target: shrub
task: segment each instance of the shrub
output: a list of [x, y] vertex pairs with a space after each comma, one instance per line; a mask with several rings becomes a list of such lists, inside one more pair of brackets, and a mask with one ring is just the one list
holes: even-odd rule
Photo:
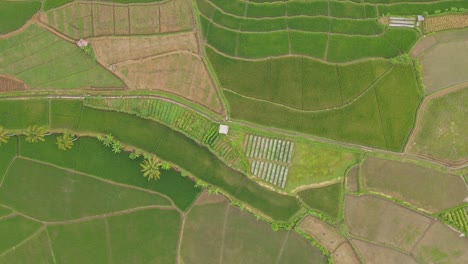
[[440, 14], [441, 12], [441, 10], [435, 10], [434, 13], [436, 14]]

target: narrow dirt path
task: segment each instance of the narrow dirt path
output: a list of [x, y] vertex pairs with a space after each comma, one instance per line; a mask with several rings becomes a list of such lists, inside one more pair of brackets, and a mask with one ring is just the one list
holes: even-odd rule
[[291, 230], [288, 230], [284, 237], [279, 251], [276, 259], [275, 264], [279, 264], [283, 254], [285, 248], [288, 242], [289, 237], [291, 232]]
[[53, 250], [52, 241], [49, 233], [46, 227], [45, 229], [46, 235], [47, 237], [49, 250], [53, 260], [53, 263], [56, 264], [56, 259], [55, 254]]
[[29, 241], [35, 238], [39, 235], [45, 230], [45, 226], [41, 226], [38, 230], [31, 235], [12, 247], [8, 249], [2, 253], [0, 254], [0, 258], [12, 251], [13, 251], [17, 248], [20, 247], [25, 244]]
[[19, 157], [18, 156], [14, 156], [11, 160], [4, 173], [2, 176], [2, 177], [0, 181], [0, 187], [2, 187], [4, 180], [10, 169], [15, 160]]

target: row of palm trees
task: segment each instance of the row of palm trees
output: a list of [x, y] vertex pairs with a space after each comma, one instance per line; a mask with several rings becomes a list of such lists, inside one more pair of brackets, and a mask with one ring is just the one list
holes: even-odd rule
[[[130, 153], [129, 158], [132, 159], [136, 159], [143, 156], [143, 160], [140, 164], [143, 175], [145, 177], [149, 180], [157, 180], [160, 178], [161, 170], [167, 170], [171, 169], [171, 165], [167, 162], [161, 160], [155, 156], [138, 149], [136, 149]], [[26, 142], [30, 143], [45, 142], [45, 136], [50, 135], [48, 131], [47, 127], [34, 125], [27, 128], [24, 132]], [[58, 149], [65, 151], [71, 149], [78, 138], [73, 134], [67, 131], [56, 137], [56, 142]], [[105, 145], [104, 146], [112, 148], [112, 152], [115, 154], [121, 153], [123, 149], [123, 145], [110, 134], [106, 135], [101, 135], [96, 138]], [[0, 126], [0, 146], [7, 143], [10, 137], [16, 135]]]

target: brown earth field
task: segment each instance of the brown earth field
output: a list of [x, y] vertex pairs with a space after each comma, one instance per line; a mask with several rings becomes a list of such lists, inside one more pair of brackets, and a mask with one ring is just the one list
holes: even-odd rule
[[[424, 38], [415, 45], [410, 54], [418, 57], [422, 68], [422, 76], [426, 94], [430, 94], [445, 88], [455, 85], [468, 82], [468, 76], [465, 71], [468, 67], [468, 49], [466, 49], [468, 42], [468, 29], [462, 29], [460, 30], [441, 32]], [[436, 41], [434, 44], [434, 38]]]
[[204, 190], [201, 194], [196, 201], [195, 205], [203, 205], [208, 204], [223, 203], [227, 202], [227, 198], [222, 195], [218, 194], [210, 194], [208, 191]]
[[354, 250], [350, 244], [348, 243], [343, 243], [331, 254], [331, 258], [332, 258], [334, 264], [359, 264], [360, 262]]
[[12, 77], [3, 75], [0, 75], [0, 92], [22, 91], [27, 89], [25, 83]]
[[415, 164], [377, 158], [368, 156], [361, 166], [361, 176], [362, 188], [367, 191], [377, 192], [409, 203], [428, 212], [433, 213], [441, 211], [462, 204], [464, 199], [468, 198], [468, 189], [463, 179], [459, 176], [441, 172]]
[[[352, 242], [362, 259], [364, 263], [369, 263], [392, 264], [419, 264], [414, 258], [409, 255], [403, 253], [393, 249], [380, 246], [368, 242], [360, 241], [362, 240], [353, 239]], [[427, 263], [433, 263], [432, 261]]]
[[445, 30], [454, 29], [459, 29], [463, 28], [468, 27], [468, 14], [450, 14], [448, 15], [437, 16], [431, 17], [427, 17], [424, 22], [424, 33], [428, 33]]
[[307, 216], [300, 221], [297, 227], [311, 236], [321, 245], [328, 251], [331, 252], [335, 251], [341, 244], [347, 242], [346, 238], [339, 234], [338, 230], [334, 227], [328, 224], [313, 216]]
[[379, 197], [368, 195], [359, 196], [347, 195], [345, 201], [345, 221], [351, 234], [365, 240], [373, 241], [382, 245], [400, 249], [407, 253], [411, 253], [411, 250], [429, 226], [433, 220], [418, 213], [412, 211], [392, 202]]
[[359, 190], [359, 166], [355, 166], [348, 171], [346, 175], [346, 191], [349, 192], [358, 192]]
[[95, 36], [128, 35], [132, 34], [143, 35], [184, 31], [192, 31], [194, 28], [194, 19], [189, 1], [181, 0], [172, 0], [162, 3], [121, 4], [111, 3], [103, 3], [75, 1], [55, 9], [40, 13], [40, 19], [57, 30], [75, 39], [86, 38]]
[[439, 222], [435, 222], [430, 228], [415, 248], [413, 254], [420, 263], [446, 263], [463, 264], [468, 263], [468, 238], [464, 237], [460, 237], [459, 233], [446, 226]]
[[220, 97], [202, 60], [199, 56], [186, 52], [181, 53], [171, 53], [145, 59], [134, 62], [127, 62], [116, 65], [116, 71], [120, 72], [119, 77], [121, 77], [130, 89], [141, 90], [158, 90], [171, 93], [192, 101], [204, 106], [218, 113], [223, 113], [223, 108]]
[[236, 264], [278, 263], [284, 264], [295, 263], [314, 264], [327, 263], [326, 259], [317, 248], [313, 247], [310, 242], [292, 230], [284, 230], [272, 231], [270, 224], [257, 219], [251, 214], [228, 204], [226, 200], [224, 202], [199, 205], [195, 204], [190, 210], [186, 218], [183, 231], [183, 237], [180, 252], [181, 263], [201, 264], [216, 263]]
[[167, 35], [147, 36], [123, 37], [102, 37], [94, 38], [90, 40], [94, 49], [96, 56], [108, 65], [125, 62], [131, 60], [137, 60], [172, 52], [187, 51], [193, 53], [198, 53], [198, 49], [196, 36], [194, 32], [188, 32], [186, 33], [179, 33]]

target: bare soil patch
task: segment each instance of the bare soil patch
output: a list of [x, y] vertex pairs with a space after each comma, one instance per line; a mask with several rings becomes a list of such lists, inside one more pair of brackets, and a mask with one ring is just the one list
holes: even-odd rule
[[98, 2], [81, 2], [77, 1], [49, 11], [40, 14], [40, 19], [57, 30], [75, 39], [86, 38], [94, 36], [129, 35], [133, 34], [140, 35], [150, 35], [159, 33], [163, 33], [183, 31], [189, 31], [194, 29], [194, 20], [190, 2], [185, 0], [173, 0], [161, 3], [157, 2], [153, 3], [125, 4], [106, 3]]
[[96, 54], [99, 59], [110, 65], [131, 60], [137, 60], [147, 58], [153, 56], [171, 52], [186, 51], [196, 53], [198, 48], [195, 33], [191, 32], [179, 34], [142, 37], [118, 37], [96, 38], [91, 41]]
[[22, 91], [25, 90], [26, 90], [26, 86], [24, 82], [21, 81], [11, 77], [3, 75], [0, 75], [0, 92]]
[[411, 57], [416, 58], [420, 56], [422, 54], [427, 50], [428, 50], [432, 47], [437, 44], [437, 40], [435, 36], [433, 35], [427, 35], [429, 36], [425, 36], [418, 41], [413, 47], [410, 52]]
[[424, 22], [424, 29], [425, 33], [429, 33], [434, 32], [451, 29], [458, 29], [468, 27], [468, 14], [449, 14], [451, 15], [446, 15], [430, 17], [427, 17]]
[[409, 203], [426, 211], [433, 213], [460, 205], [468, 195], [468, 190], [463, 180], [460, 176], [444, 173], [425, 167], [411, 163], [382, 159], [374, 157], [368, 157], [361, 166], [361, 177], [362, 186], [365, 190], [377, 192], [390, 196]]
[[355, 166], [348, 171], [346, 175], [346, 191], [351, 192], [358, 192], [359, 190], [359, 166]]
[[468, 263], [468, 239], [465, 237], [460, 237], [459, 233], [456, 232], [450, 228], [439, 222], [436, 222], [426, 233], [414, 250], [414, 256], [422, 263]]
[[218, 194], [210, 194], [208, 191], [204, 190], [197, 200], [195, 204], [196, 206], [201, 205], [209, 204], [222, 203], [227, 202], [227, 198], [225, 196]]
[[318, 241], [320, 245], [324, 246], [326, 250], [331, 252], [335, 250], [339, 245], [347, 241], [343, 236], [341, 236], [336, 228], [326, 223], [315, 217], [311, 216], [307, 216], [298, 224], [298, 228], [306, 232], [311, 236]]
[[408, 255], [406, 255], [396, 250], [375, 245], [371, 243], [366, 242], [354, 239], [352, 242], [356, 248], [360, 255], [364, 263], [371, 263], [394, 264], [419, 264], [415, 259]]
[[379, 243], [385, 245], [401, 249], [409, 253], [428, 227], [432, 220], [429, 218], [405, 208], [392, 202], [378, 197], [367, 195], [360, 197], [348, 195], [345, 201], [345, 220], [349, 228], [350, 233], [361, 238]]
[[360, 264], [360, 262], [356, 254], [351, 246], [348, 242], [341, 244], [331, 255], [334, 264]]
[[202, 105], [220, 114], [223, 110], [220, 98], [208, 72], [207, 71], [203, 62], [199, 57], [188, 53], [176, 53], [157, 57], [151, 58], [135, 62], [126, 63], [117, 65], [116, 69], [120, 72], [123, 78], [130, 89], [153, 90], [157, 90], [172, 93]]
[[168, 32], [183, 31], [190, 30], [194, 28], [194, 20], [192, 10], [190, 5], [190, 1], [184, 0], [174, 0], [165, 3], [160, 6], [160, 9], [161, 33]]

